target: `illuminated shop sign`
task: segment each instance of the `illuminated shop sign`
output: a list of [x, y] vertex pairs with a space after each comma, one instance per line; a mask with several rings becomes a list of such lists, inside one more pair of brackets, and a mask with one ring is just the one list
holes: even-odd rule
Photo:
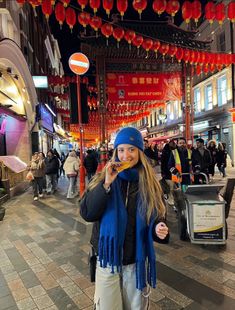
[[48, 77], [46, 76], [32, 76], [34, 84], [36, 88], [48, 88]]

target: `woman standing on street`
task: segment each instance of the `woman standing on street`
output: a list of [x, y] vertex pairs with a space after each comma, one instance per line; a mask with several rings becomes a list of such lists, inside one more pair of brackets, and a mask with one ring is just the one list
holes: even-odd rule
[[[91, 243], [98, 256], [96, 272], [96, 281], [94, 302], [97, 310], [108, 310], [112, 309], [119, 310], [140, 310], [147, 309], [150, 290], [149, 286], [156, 287], [156, 261], [153, 241], [167, 242], [169, 238], [168, 229], [164, 222], [165, 214], [165, 208], [162, 198], [162, 192], [153, 170], [143, 152], [144, 148], [141, 134], [137, 129], [130, 127], [125, 127], [118, 133], [114, 143], [114, 151], [112, 159], [100, 173], [92, 179], [81, 201], [81, 215], [86, 221], [95, 222], [92, 233]], [[121, 171], [122, 166], [126, 166], [125, 170]]]
[[76, 193], [76, 185], [78, 173], [80, 165], [80, 160], [77, 156], [75, 151], [71, 151], [65, 161], [64, 166], [65, 173], [67, 176], [69, 180], [69, 185], [67, 193], [67, 198], [69, 199], [74, 197]]
[[45, 164], [44, 159], [40, 156], [38, 152], [35, 152], [32, 158], [29, 169], [32, 173], [34, 178], [32, 181], [33, 188], [34, 200], [38, 200], [38, 197], [41, 198], [43, 197], [43, 179], [45, 176]]

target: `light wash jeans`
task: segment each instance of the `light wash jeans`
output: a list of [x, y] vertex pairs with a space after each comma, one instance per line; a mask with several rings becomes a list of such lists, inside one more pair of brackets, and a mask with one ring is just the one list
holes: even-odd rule
[[135, 264], [127, 265], [122, 267], [122, 273], [111, 273], [111, 268], [103, 268], [99, 266], [99, 261], [97, 261], [96, 276], [95, 290], [94, 303], [95, 304], [94, 309], [99, 310], [145, 310], [149, 309], [149, 303], [150, 287], [148, 287], [143, 291], [136, 289], [136, 273]]
[[57, 174], [48, 174], [47, 176], [46, 174], [46, 178], [47, 190], [46, 188], [47, 193], [52, 193], [56, 191], [57, 189]]
[[70, 176], [68, 177], [69, 181], [69, 185], [67, 194], [67, 198], [73, 198], [75, 193], [77, 192], [76, 186], [77, 176]]

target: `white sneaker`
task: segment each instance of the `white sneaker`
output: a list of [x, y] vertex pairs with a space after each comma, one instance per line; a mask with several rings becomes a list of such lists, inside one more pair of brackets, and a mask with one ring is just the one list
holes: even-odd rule
[[43, 194], [39, 194], [39, 198], [43, 198]]
[[38, 197], [34, 197], [34, 201], [37, 201], [38, 199]]

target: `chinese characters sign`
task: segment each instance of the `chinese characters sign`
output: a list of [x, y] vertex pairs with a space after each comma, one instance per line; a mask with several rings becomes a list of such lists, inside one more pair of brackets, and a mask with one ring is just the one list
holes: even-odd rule
[[149, 74], [145, 73], [133, 74], [120, 73], [118, 74], [112, 73], [108, 73], [107, 75], [108, 97], [110, 101], [117, 101], [154, 100], [181, 100], [181, 80], [180, 73], [169, 73]]

